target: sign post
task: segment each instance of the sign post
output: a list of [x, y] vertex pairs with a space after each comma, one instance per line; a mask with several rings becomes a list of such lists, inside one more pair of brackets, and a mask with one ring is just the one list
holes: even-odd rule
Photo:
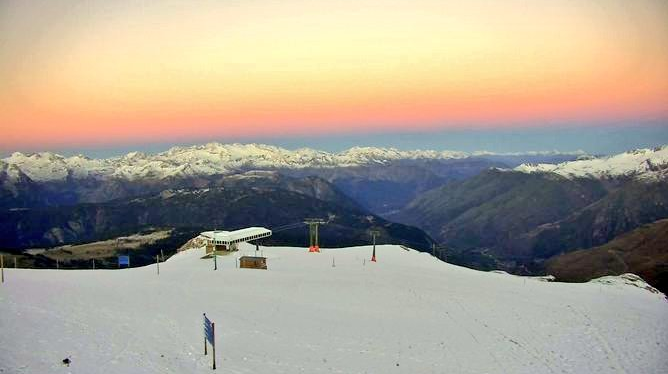
[[215, 355], [216, 357], [215, 350], [215, 323], [212, 322], [207, 318], [205, 313], [203, 313], [204, 323], [204, 354], [207, 355], [207, 340], [211, 344], [212, 348], [212, 369], [215, 370], [216, 368]]
[[118, 256], [118, 267], [120, 268], [123, 266], [130, 267], [130, 260], [129, 256], [125, 255], [121, 256]]

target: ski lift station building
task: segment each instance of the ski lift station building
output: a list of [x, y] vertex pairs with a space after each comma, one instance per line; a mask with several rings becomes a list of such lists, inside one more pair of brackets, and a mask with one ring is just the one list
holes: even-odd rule
[[214, 251], [234, 251], [238, 250], [238, 243], [252, 241], [272, 236], [272, 231], [263, 227], [250, 227], [232, 231], [226, 231], [218, 230], [202, 232], [200, 235], [205, 238], [206, 244], [206, 253], [208, 254]]

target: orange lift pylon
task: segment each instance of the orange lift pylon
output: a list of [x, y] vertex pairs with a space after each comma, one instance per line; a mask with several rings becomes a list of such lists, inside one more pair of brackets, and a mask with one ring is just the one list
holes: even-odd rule
[[319, 225], [327, 223], [323, 219], [315, 218], [308, 218], [304, 221], [309, 227], [309, 252], [315, 252], [320, 253], [319, 242]]

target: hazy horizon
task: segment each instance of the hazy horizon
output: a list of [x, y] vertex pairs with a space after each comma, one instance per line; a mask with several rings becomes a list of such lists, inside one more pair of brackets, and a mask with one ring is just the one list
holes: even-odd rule
[[583, 151], [593, 155], [609, 155], [639, 148], [651, 148], [668, 144], [668, 126], [657, 124], [651, 126], [631, 127], [627, 126], [605, 127], [596, 126], [584, 127], [567, 127], [552, 129], [493, 129], [429, 132], [414, 132], [371, 134], [345, 134], [307, 137], [239, 138], [215, 138], [186, 142], [160, 142], [109, 147], [79, 148], [0, 149], [0, 157], [7, 157], [14, 152], [32, 153], [37, 152], [52, 152], [67, 156], [81, 154], [93, 158], [105, 158], [119, 156], [135, 151], [150, 153], [158, 153], [176, 146], [190, 146], [215, 142], [226, 144], [233, 143], [252, 143], [272, 145], [288, 149], [309, 148], [330, 152], [339, 152], [357, 146], [395, 148], [401, 150], [445, 150], [466, 152], [487, 151], [497, 153], [516, 153], [550, 151], [569, 152]]

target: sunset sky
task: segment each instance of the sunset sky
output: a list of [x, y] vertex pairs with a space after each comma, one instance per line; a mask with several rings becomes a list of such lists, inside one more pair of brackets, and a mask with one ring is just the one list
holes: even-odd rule
[[[438, 147], [433, 134], [468, 134], [471, 143], [477, 134], [507, 133], [548, 134], [541, 147], [549, 147], [549, 136], [560, 136], [559, 128], [572, 135], [579, 128], [588, 133], [601, 133], [602, 127], [647, 134], [649, 142], [668, 142], [668, 1], [656, 0], [549, 0], [459, 1], [437, 0], [278, 1], [256, 0], [199, 1], [53, 1], [1, 0], [0, 5], [0, 153], [22, 150], [122, 149], [210, 141], [263, 141], [316, 147], [318, 139], [380, 139], [403, 134], [424, 135], [432, 148], [453, 148], [446, 140]], [[569, 148], [562, 138], [559, 148]]]

